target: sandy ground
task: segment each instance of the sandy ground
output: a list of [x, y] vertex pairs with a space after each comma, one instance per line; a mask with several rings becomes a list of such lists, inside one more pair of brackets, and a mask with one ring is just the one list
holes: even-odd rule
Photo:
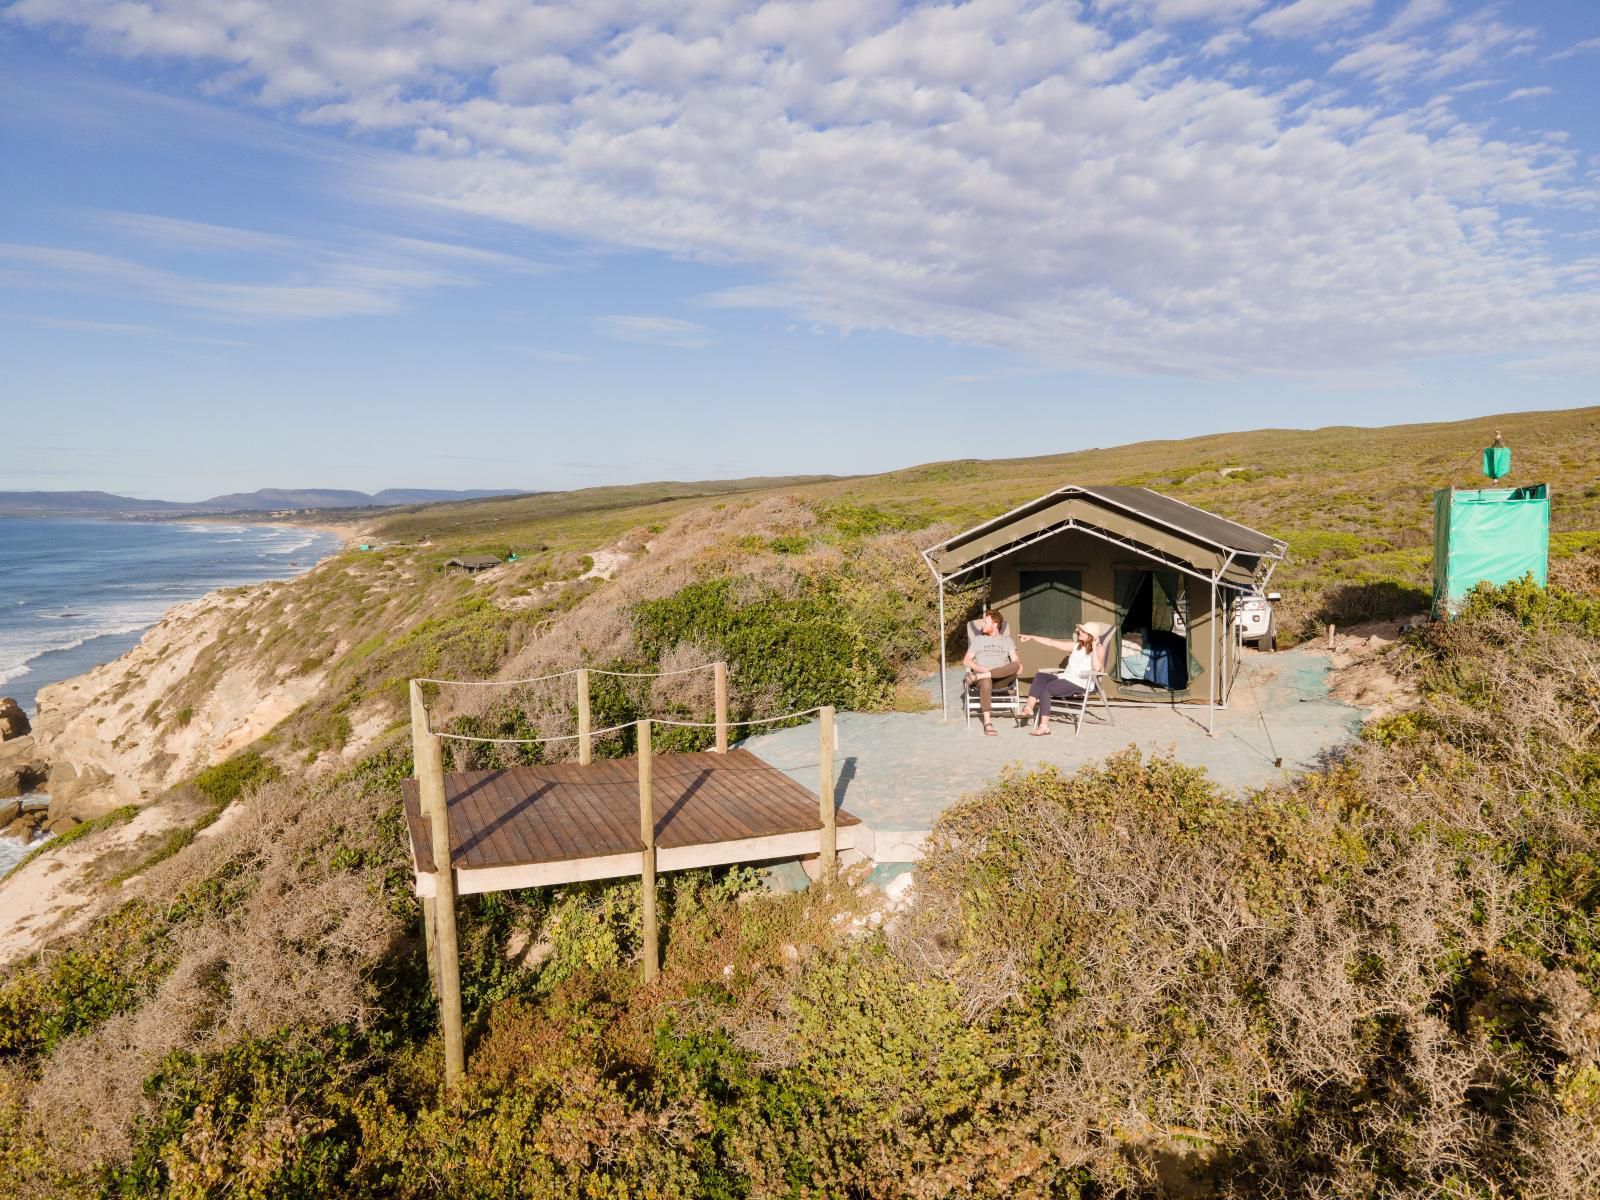
[[165, 805], [150, 805], [130, 820], [56, 850], [47, 850], [28, 865], [0, 879], [0, 969], [8, 966], [38, 949], [47, 938], [69, 933], [85, 924], [93, 910], [93, 901], [107, 896], [105, 890], [92, 880], [94, 864], [107, 854], [133, 845], [144, 837], [162, 833], [178, 824], [179, 814]]
[[[1009, 720], [997, 720], [998, 737], [985, 737], [975, 721], [968, 727], [957, 715], [944, 724], [939, 713], [843, 713], [837, 718], [838, 746], [835, 756], [839, 802], [873, 830], [873, 857], [879, 863], [916, 861], [923, 840], [941, 812], [964, 794], [986, 787], [1009, 765], [1053, 764], [1069, 772], [1132, 744], [1147, 753], [1169, 751], [1186, 763], [1202, 767], [1224, 787], [1240, 792], [1319, 766], [1356, 735], [1367, 712], [1330, 694], [1330, 657], [1319, 648], [1303, 647], [1273, 655], [1247, 651], [1229, 708], [1216, 714], [1215, 736], [1207, 736], [1205, 707], [1113, 707], [1109, 721], [1092, 715], [1076, 738], [1070, 723], [1056, 722], [1049, 738], [1035, 738]], [[813, 791], [817, 788], [818, 734], [815, 723], [750, 738], [743, 745]], [[959, 695], [960, 669], [951, 672], [951, 697]]]

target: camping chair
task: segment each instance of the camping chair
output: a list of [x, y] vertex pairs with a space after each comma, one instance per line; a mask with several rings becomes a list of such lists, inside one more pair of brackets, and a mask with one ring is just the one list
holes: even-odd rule
[[1098, 695], [1102, 706], [1105, 722], [1114, 725], [1108, 698], [1102, 682], [1107, 676], [1106, 668], [1111, 637], [1115, 626], [1102, 622], [1083, 622], [1082, 626], [1095, 640], [1091, 651], [1094, 671], [1091, 688], [1080, 697], [1051, 700], [1051, 718], [1059, 716], [1073, 720], [1075, 737], [1079, 734], [1091, 695]]
[[[991, 714], [1007, 713], [1014, 716], [1019, 712], [1022, 703], [1019, 688], [1019, 675], [997, 684], [991, 684]], [[965, 688], [964, 709], [967, 727], [970, 727], [972, 717], [981, 713], [981, 698], [977, 683], [970, 683]], [[969, 642], [978, 634], [978, 620], [972, 620], [967, 623], [967, 634]], [[1011, 629], [1008, 622], [1002, 619], [1000, 630], [1000, 635], [1010, 635]]]

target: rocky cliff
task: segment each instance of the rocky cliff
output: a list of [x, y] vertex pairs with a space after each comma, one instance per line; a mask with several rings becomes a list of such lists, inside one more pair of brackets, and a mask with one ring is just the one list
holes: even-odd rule
[[277, 583], [215, 592], [170, 610], [133, 651], [82, 676], [42, 689], [34, 722], [34, 742], [50, 768], [46, 787], [51, 797], [50, 819], [88, 819], [123, 804], [143, 804], [173, 785], [250, 744], [314, 694], [324, 678], [321, 670], [299, 672], [253, 659], [248, 646], [238, 646], [219, 664], [215, 653], [233, 631], [237, 617], [292, 585]]

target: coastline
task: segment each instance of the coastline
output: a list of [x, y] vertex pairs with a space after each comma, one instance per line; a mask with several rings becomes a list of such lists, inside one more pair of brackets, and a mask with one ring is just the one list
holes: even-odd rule
[[[185, 625], [197, 611], [227, 603], [227, 594], [235, 589], [277, 586], [298, 579], [356, 543], [363, 531], [357, 523], [298, 524], [228, 521], [214, 523], [327, 535], [337, 539], [337, 544], [319, 543], [315, 554], [282, 574], [219, 583], [175, 600], [139, 626], [100, 634], [71, 645], [46, 648], [22, 661], [25, 674], [15, 676], [16, 685], [27, 679], [28, 687], [0, 684], [0, 693], [22, 696], [36, 736], [0, 744], [0, 755], [7, 746], [22, 754], [20, 742], [31, 743], [30, 749], [50, 760], [51, 779], [0, 803], [0, 807], [19, 802], [33, 814], [55, 799], [58, 767], [71, 779], [80, 769], [102, 772], [112, 764], [80, 760], [71, 744], [63, 744], [51, 714], [41, 710], [60, 708], [58, 703], [41, 704], [41, 696], [80, 694], [84, 703], [95, 704], [132, 659], [147, 653], [151, 639], [168, 638], [174, 624]], [[41, 844], [36, 818], [31, 836], [0, 835], [0, 878], [4, 878], [27, 850]]]

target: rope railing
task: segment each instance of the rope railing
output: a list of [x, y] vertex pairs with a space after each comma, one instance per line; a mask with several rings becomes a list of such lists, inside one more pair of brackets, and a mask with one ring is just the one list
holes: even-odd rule
[[[746, 727], [770, 724], [820, 713], [823, 706], [817, 706], [812, 708], [772, 717], [720, 723], [722, 728]], [[654, 724], [693, 728], [718, 728], [719, 724], [715, 722], [695, 722], [656, 717], [647, 718]]]
[[548, 675], [506, 680], [455, 680], [420, 677], [415, 682], [446, 686], [479, 687], [514, 686], [544, 682], [566, 678], [584, 673], [623, 678], [662, 678], [715, 669], [719, 663], [713, 662], [668, 671], [646, 672], [615, 671], [597, 668], [573, 668]]
[[[615, 726], [589, 731], [588, 737], [598, 737], [637, 726], [638, 720], [644, 720], [656, 725], [690, 728], [716, 729], [741, 728], [772, 724], [817, 714], [822, 711], [823, 705], [804, 710], [800, 710], [771, 717], [725, 722], [688, 721], [657, 717], [641, 718]], [[515, 745], [549, 744], [576, 740], [587, 735], [581, 733], [535, 738], [487, 738], [433, 730], [430, 724], [426, 732], [442, 739], [482, 744]]]
[[428, 733], [443, 740], [499, 745], [524, 745], [547, 744], [577, 740], [586, 736], [593, 738], [626, 729], [636, 723], [631, 721], [619, 725], [589, 732], [538, 738], [487, 738], [433, 730], [431, 726], [426, 729]]
[[[465, 681], [418, 678], [411, 683], [420, 708], [416, 716], [420, 732], [442, 739], [486, 745], [538, 745], [577, 741], [580, 766], [592, 761], [593, 739], [628, 728], [620, 725], [597, 730], [591, 729], [590, 675], [640, 679], [672, 677], [710, 670], [713, 674], [715, 721], [693, 722], [668, 719], [656, 721], [660, 724], [716, 730], [716, 751], [726, 752], [729, 728], [773, 723], [821, 711], [815, 708], [778, 717], [730, 723], [728, 717], [727, 666], [723, 660], [682, 668], [652, 672], [615, 671], [595, 668], [575, 668], [554, 674], [518, 680]], [[434, 728], [419, 685], [426, 683], [475, 687], [516, 685], [563, 679], [576, 676], [577, 731], [571, 734], [526, 738], [498, 738], [443, 731]]]

